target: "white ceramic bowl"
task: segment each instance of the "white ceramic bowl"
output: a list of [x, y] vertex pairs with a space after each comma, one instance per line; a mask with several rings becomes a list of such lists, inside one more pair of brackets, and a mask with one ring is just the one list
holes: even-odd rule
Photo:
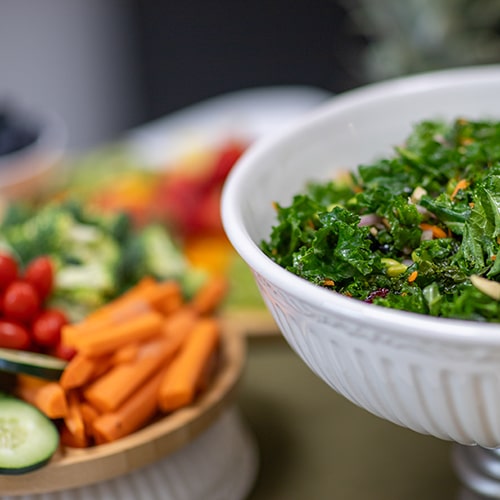
[[410, 131], [412, 124], [424, 118], [500, 118], [500, 65], [443, 71], [375, 84], [339, 95], [287, 130], [258, 143], [245, 154], [230, 175], [223, 193], [222, 212], [225, 230], [235, 248], [252, 269], [263, 297], [286, 339], [312, 370], [334, 389], [356, 404], [374, 414], [418, 432], [461, 443], [495, 447], [500, 445], [500, 325], [441, 319], [383, 308], [345, 297], [309, 283], [279, 267], [260, 251], [258, 244], [269, 236], [274, 217], [273, 202], [286, 203], [312, 179], [322, 179], [339, 169], [354, 168], [360, 163], [372, 161], [402, 142]]
[[54, 183], [60, 180], [57, 175], [61, 166], [66, 145], [67, 133], [64, 121], [56, 113], [29, 105], [17, 105], [11, 109], [18, 121], [26, 121], [33, 126], [37, 134], [36, 140], [23, 148], [9, 154], [0, 155], [0, 196], [9, 199], [13, 199], [37, 196], [44, 193]]

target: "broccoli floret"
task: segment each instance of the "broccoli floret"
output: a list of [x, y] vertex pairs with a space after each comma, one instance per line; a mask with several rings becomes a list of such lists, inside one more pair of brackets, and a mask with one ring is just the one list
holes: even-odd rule
[[187, 269], [183, 275], [179, 280], [185, 297], [189, 300], [196, 292], [207, 280], [209, 277], [208, 271], [198, 268], [191, 267]]
[[69, 200], [64, 203], [67, 210], [71, 212], [76, 221], [86, 225], [97, 226], [119, 242], [124, 242], [130, 235], [133, 228], [131, 218], [126, 212], [99, 212], [95, 209], [84, 208], [78, 201], [73, 200]]
[[59, 267], [68, 263], [77, 264], [97, 260], [111, 266], [116, 266], [120, 257], [119, 243], [101, 227], [87, 223], [80, 223], [74, 216], [74, 212], [68, 209], [66, 205], [51, 204], [43, 207], [22, 223], [16, 224], [10, 224], [3, 228], [0, 240], [0, 246], [11, 250], [18, 258], [23, 266], [38, 255], [50, 255]]
[[129, 215], [124, 212], [116, 212], [118, 213], [109, 214], [102, 222], [102, 227], [114, 238], [120, 243], [124, 243], [131, 233], [133, 228], [131, 219]]
[[78, 310], [80, 314], [87, 314], [115, 296], [120, 291], [116, 276], [121, 257], [120, 243], [102, 226], [90, 223], [90, 217], [86, 223], [83, 208], [64, 204], [53, 203], [41, 207], [28, 218], [17, 224], [11, 222], [1, 229], [0, 247], [16, 255], [21, 265], [26, 266], [35, 256], [46, 255], [51, 257], [55, 267], [55, 290], [52, 299], [66, 304], [65, 310]]
[[93, 310], [98, 306], [88, 306], [93, 301], [82, 302], [79, 300], [80, 296], [64, 296], [60, 294], [56, 294], [49, 299], [49, 306], [65, 312], [65, 314], [70, 322], [80, 322]]
[[66, 236], [65, 249], [65, 255], [69, 262], [78, 263], [85, 265], [91, 263], [97, 263], [106, 268], [110, 269], [114, 272], [120, 260], [120, 248], [118, 242], [107, 233], [98, 227], [84, 224], [74, 223], [68, 231]]
[[1, 243], [5, 248], [9, 248], [18, 258], [21, 264], [25, 265], [31, 260], [40, 255], [57, 255], [63, 252], [66, 234], [74, 222], [70, 214], [56, 205], [48, 205], [39, 210], [31, 217], [19, 224], [9, 224], [2, 231], [2, 239]]
[[122, 260], [120, 266], [120, 274], [124, 290], [135, 283], [142, 277], [148, 275], [160, 280], [174, 279], [180, 282], [186, 295], [191, 295], [196, 288], [206, 279], [206, 273], [192, 268], [181, 250], [164, 227], [159, 224], [151, 224], [129, 240], [122, 250]]
[[70, 265], [60, 268], [56, 275], [56, 291], [53, 296], [52, 300], [60, 303], [64, 302], [66, 310], [78, 311], [78, 315], [85, 316], [93, 310], [103, 305], [116, 294], [116, 283], [115, 276], [111, 269], [97, 262], [83, 265]]
[[128, 239], [123, 251], [121, 266], [121, 272], [124, 282], [131, 284], [137, 282], [142, 276], [149, 275], [157, 279], [180, 278], [187, 268], [187, 261], [182, 253], [170, 236], [162, 226], [158, 225], [152, 225], [146, 227], [139, 233]]
[[7, 227], [21, 224], [25, 222], [35, 214], [34, 207], [28, 203], [20, 202], [13, 203], [9, 203], [4, 209], [2, 215], [2, 219], [0, 227], [3, 231]]
[[73, 290], [82, 290], [89, 289], [110, 295], [114, 293], [115, 287], [114, 280], [114, 276], [112, 272], [104, 266], [99, 263], [90, 263], [83, 265], [69, 265], [58, 270], [56, 281], [57, 288], [67, 293]]
[[162, 226], [157, 224], [146, 227], [140, 235], [139, 240], [142, 246], [144, 258], [143, 262], [145, 274], [151, 274], [158, 279], [175, 278], [179, 278], [186, 271], [187, 263], [185, 256], [170, 236]]
[[56, 297], [63, 298], [69, 306], [71, 310], [76, 309], [87, 314], [116, 296], [121, 291], [117, 279], [117, 270], [120, 262], [121, 252], [118, 242], [100, 227], [78, 222], [74, 222], [67, 232], [62, 257], [59, 261], [56, 276]]
[[135, 284], [146, 275], [160, 280], [175, 279], [180, 283], [186, 297], [191, 296], [207, 278], [207, 273], [193, 268], [166, 228], [159, 224], [150, 225], [139, 231], [133, 229], [130, 218], [123, 213], [103, 214], [87, 209], [79, 202], [68, 201], [61, 203], [56, 202], [40, 207], [12, 208], [0, 224], [0, 248], [15, 254], [21, 265], [25, 266], [39, 254], [51, 257], [55, 267], [55, 285], [50, 303], [63, 309], [73, 321], [79, 320]]

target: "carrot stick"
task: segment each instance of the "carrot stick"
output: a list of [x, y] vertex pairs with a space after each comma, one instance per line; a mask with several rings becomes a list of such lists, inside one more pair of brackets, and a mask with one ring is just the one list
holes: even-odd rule
[[165, 319], [162, 329], [162, 336], [154, 338], [137, 347], [136, 359], [131, 362], [121, 364], [112, 369], [105, 375], [97, 380], [84, 391], [85, 398], [101, 411], [109, 412], [119, 407], [134, 391], [138, 390], [142, 383], [163, 365], [169, 362], [181, 347], [196, 324], [197, 318], [194, 312], [188, 308], [184, 308]]
[[61, 343], [64, 345], [72, 346], [75, 340], [81, 335], [83, 330], [80, 324], [71, 324], [67, 323], [61, 327]]
[[94, 421], [100, 414], [98, 410], [93, 406], [89, 403], [83, 400], [80, 404], [80, 411], [85, 428], [86, 432], [91, 429]]
[[156, 286], [156, 281], [150, 276], [144, 277], [136, 284], [121, 295], [93, 312], [85, 318], [84, 322], [93, 322], [94, 320], [99, 321], [109, 315], [113, 310], [120, 309], [123, 304], [127, 304], [134, 299], [135, 299], [145, 292]]
[[121, 297], [103, 306], [102, 310], [100, 309], [86, 317], [80, 324], [76, 324], [77, 327], [80, 326], [87, 328], [93, 326], [98, 327], [119, 322], [124, 321], [133, 316], [152, 309], [151, 304], [145, 300], [135, 297], [125, 298]]
[[85, 431], [85, 427], [78, 396], [75, 392], [72, 391], [67, 393], [68, 406], [68, 410], [67, 414], [64, 418], [64, 424], [75, 445], [81, 444], [79, 447], [84, 447], [88, 445], [87, 435]]
[[203, 315], [212, 313], [219, 306], [226, 294], [228, 289], [228, 284], [225, 277], [218, 275], [214, 275], [196, 292], [191, 302], [192, 307], [200, 314]]
[[182, 301], [182, 290], [179, 282], [173, 281], [166, 281], [158, 283], [155, 289], [150, 290], [150, 292], [143, 297], [152, 307], [161, 311], [165, 303], [172, 301], [175, 303]]
[[207, 390], [209, 386], [214, 374], [216, 371], [218, 364], [218, 352], [214, 351], [210, 356], [205, 365], [203, 370], [200, 375], [197, 385], [197, 391], [203, 391]]
[[175, 338], [180, 335], [185, 336], [188, 332], [192, 330], [198, 319], [197, 313], [188, 307], [183, 307], [175, 313], [165, 318], [162, 328], [162, 336], [167, 337], [173, 336]]
[[423, 231], [428, 230], [432, 231], [433, 237], [436, 238], [444, 238], [448, 237], [447, 233], [441, 228], [439, 226], [433, 225], [426, 223], [421, 223], [419, 227], [420, 227]]
[[115, 366], [124, 363], [128, 363], [134, 361], [136, 358], [139, 350], [139, 346], [138, 342], [133, 342], [117, 349], [110, 359], [110, 365]]
[[177, 300], [182, 297], [182, 291], [179, 283], [173, 280], [159, 282], [150, 279], [142, 281], [135, 287], [91, 314], [84, 321], [84, 323], [90, 324], [95, 322], [101, 324], [109, 322], [113, 323], [120, 319], [124, 314], [127, 317], [147, 308], [160, 309], [165, 301], [173, 300]]
[[17, 385], [15, 391], [17, 396], [35, 406], [48, 417], [53, 419], [65, 417], [68, 412], [68, 406], [65, 392], [58, 382], [47, 381], [27, 375], [18, 375], [17, 380]]
[[134, 310], [140, 311], [147, 308], [161, 311], [165, 302], [182, 300], [182, 290], [180, 284], [170, 279], [169, 281], [155, 282], [147, 286], [143, 286], [138, 290], [131, 291], [125, 294], [111, 302], [88, 317], [85, 321], [97, 321], [101, 322], [106, 321], [114, 322], [129, 311]]
[[103, 367], [107, 360], [101, 357], [92, 358], [83, 353], [77, 353], [67, 364], [59, 380], [60, 383], [63, 389], [67, 390], [80, 387], [84, 385], [101, 373]]
[[143, 426], [151, 420], [158, 410], [158, 389], [165, 372], [162, 370], [150, 379], [137, 391], [117, 410], [111, 413], [105, 413], [96, 418], [93, 424], [93, 432], [97, 444], [111, 442], [130, 434]]
[[179, 293], [173, 293], [169, 296], [165, 296], [155, 307], [159, 312], [166, 316], [176, 312], [183, 306], [184, 302], [184, 298], [181, 292], [180, 285], [179, 287]]
[[73, 345], [79, 342], [79, 337], [112, 325], [119, 324], [152, 310], [156, 310], [162, 313], [173, 311], [179, 307], [183, 301], [181, 285], [173, 280], [161, 282], [157, 282], [150, 278], [144, 278], [141, 282], [124, 294], [92, 313], [79, 323], [65, 325], [62, 329], [62, 342], [67, 345]]
[[115, 367], [84, 390], [84, 397], [96, 408], [102, 412], [111, 412], [118, 408], [154, 374], [163, 366], [171, 360], [182, 343], [183, 337], [179, 334], [176, 339], [163, 337], [146, 343], [139, 348], [137, 358], [134, 362], [121, 364]]
[[80, 323], [67, 324], [62, 327], [61, 332], [62, 342], [67, 345], [74, 345], [74, 343], [79, 341], [80, 336], [101, 330], [111, 325], [119, 324], [127, 321], [153, 309], [147, 302], [135, 300], [129, 303], [124, 303], [108, 314], [103, 314], [92, 318], [88, 317]]
[[59, 431], [60, 435], [60, 441], [63, 446], [77, 448], [86, 448], [90, 445], [90, 441], [85, 434], [81, 435], [75, 435], [68, 429], [67, 425], [63, 422], [60, 427]]
[[97, 330], [92, 330], [87, 334], [78, 336], [78, 339], [74, 339], [73, 347], [90, 357], [101, 356], [112, 352], [130, 342], [143, 340], [154, 336], [160, 333], [163, 323], [163, 317], [160, 313], [151, 311], [130, 319], [129, 321]]
[[90, 446], [94, 441], [93, 428], [93, 424], [100, 414], [100, 412], [88, 402], [84, 401], [81, 401], [79, 406], [84, 426], [85, 434], [86, 438], [87, 446]]
[[100, 360], [97, 367], [94, 372], [92, 377], [91, 378], [88, 382], [89, 383], [102, 376], [103, 375], [113, 366], [111, 361], [111, 357], [109, 354], [102, 356], [96, 358]]
[[158, 396], [160, 408], [165, 412], [169, 412], [191, 403], [195, 397], [200, 379], [207, 364], [219, 341], [219, 325], [214, 318], [202, 318], [197, 323], [181, 350], [166, 370], [165, 375], [162, 380]]

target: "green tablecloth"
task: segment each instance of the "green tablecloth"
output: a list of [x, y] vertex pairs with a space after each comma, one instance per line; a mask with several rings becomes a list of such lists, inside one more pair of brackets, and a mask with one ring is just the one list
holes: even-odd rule
[[248, 342], [248, 358], [238, 395], [238, 402], [242, 415], [256, 438], [260, 455], [259, 473], [249, 500], [320, 500], [324, 499], [357, 500], [444, 500], [456, 498], [460, 486], [451, 465], [451, 443], [421, 435], [380, 419], [359, 408], [332, 390], [307, 368], [281, 337], [250, 338]]

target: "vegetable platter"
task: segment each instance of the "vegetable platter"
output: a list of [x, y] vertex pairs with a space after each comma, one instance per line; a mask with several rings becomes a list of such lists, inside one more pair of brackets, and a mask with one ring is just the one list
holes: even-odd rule
[[217, 312], [228, 288], [224, 277], [204, 272], [192, 266], [164, 226], [152, 223], [134, 226], [126, 212], [100, 213], [79, 201], [53, 199], [43, 202], [18, 201], [4, 206], [0, 230], [0, 492], [13, 494], [70, 488], [120, 475], [158, 459], [185, 445], [213, 423], [230, 402], [244, 359], [243, 336], [225, 323]]
[[220, 361], [212, 382], [195, 403], [156, 420], [137, 432], [110, 443], [84, 449], [61, 446], [47, 465], [27, 474], [17, 475], [0, 475], [0, 490], [3, 495], [23, 495], [48, 492], [79, 487], [122, 475], [157, 461], [185, 446], [216, 422], [226, 408], [230, 407], [232, 398], [244, 365], [245, 353], [243, 337], [225, 328], [221, 341]]
[[72, 195], [105, 210], [125, 209], [138, 225], [153, 220], [166, 225], [180, 244], [190, 263], [211, 273], [222, 274], [229, 280], [229, 291], [222, 307], [224, 316], [236, 324], [244, 321], [248, 326], [246, 333], [250, 335], [277, 334], [276, 325], [264, 306], [248, 268], [234, 251], [223, 230], [220, 218], [219, 207], [222, 186], [231, 168], [253, 143], [262, 137], [275, 133], [331, 97], [329, 93], [316, 88], [287, 86], [289, 87], [266, 87], [239, 91], [210, 99], [133, 130], [119, 142], [95, 151], [78, 159], [69, 166], [67, 187]]
[[100, 213], [77, 201], [53, 200], [39, 203], [23, 200], [6, 204], [0, 225], [0, 430], [0, 475], [23, 475], [45, 466], [60, 444], [63, 451], [72, 448], [89, 449], [120, 440], [150, 425], [154, 420], [195, 404], [198, 398], [212, 388], [213, 378], [229, 362], [224, 350], [224, 327], [217, 311], [227, 291], [226, 279], [194, 269], [165, 228], [155, 223], [134, 227], [126, 212]]
[[[263, 132], [263, 126], [275, 128], [326, 98], [324, 93], [311, 89], [275, 89], [219, 99], [133, 134], [123, 141], [69, 163], [67, 174], [46, 199], [24, 199], [3, 203], [0, 221], [0, 413], [2, 436], [0, 451], [0, 492], [7, 495], [37, 494], [83, 486], [119, 476], [156, 461], [189, 444], [202, 432], [212, 426], [230, 404], [244, 361], [243, 334], [276, 332], [275, 324], [266, 311], [256, 290], [250, 290], [251, 276], [226, 239], [220, 222], [219, 203], [223, 181], [236, 161]], [[196, 129], [203, 132], [205, 143], [189, 140], [190, 150], [155, 165], [138, 151], [153, 137], [179, 142], [178, 132], [186, 138]], [[251, 122], [261, 115], [260, 131], [233, 127]]]

